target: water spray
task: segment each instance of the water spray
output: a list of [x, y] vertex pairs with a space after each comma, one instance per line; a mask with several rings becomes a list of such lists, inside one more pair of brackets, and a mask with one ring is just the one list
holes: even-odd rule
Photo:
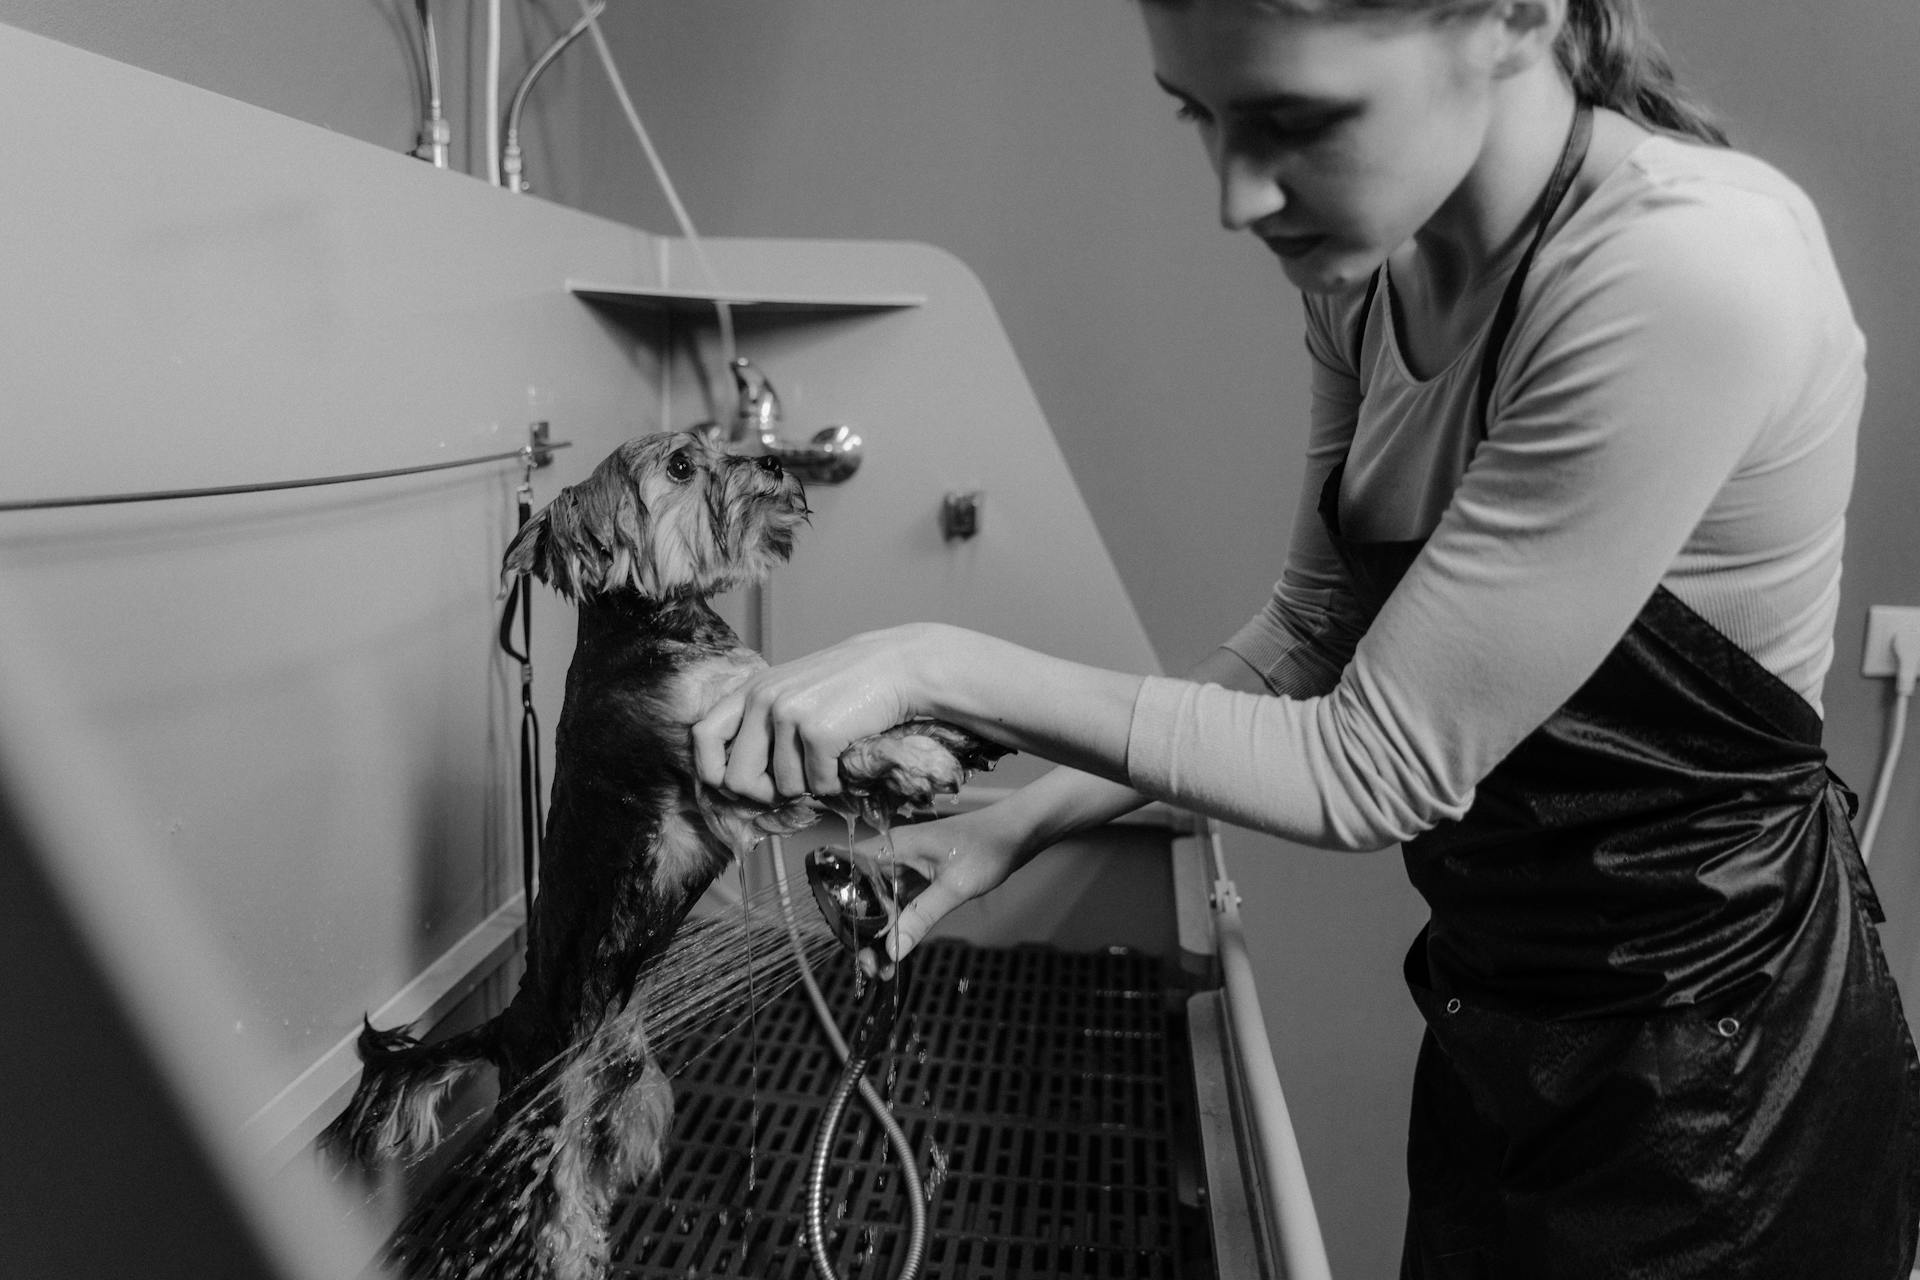
[[[903, 959], [874, 977], [847, 1045], [845, 1066], [820, 1123], [808, 1185], [806, 1236], [817, 1280], [839, 1280], [828, 1257], [824, 1186], [832, 1149], [855, 1092], [861, 1093], [902, 1161], [902, 1191], [909, 1209], [909, 1240], [895, 1280], [914, 1280], [921, 1268], [927, 1244], [927, 1214], [925, 1197], [912, 1145], [865, 1074], [871, 1063], [890, 1044], [908, 982], [909, 961]], [[888, 902], [854, 863], [824, 847], [808, 853], [804, 864], [816, 903], [837, 939], [853, 954], [877, 945], [893, 919]]]

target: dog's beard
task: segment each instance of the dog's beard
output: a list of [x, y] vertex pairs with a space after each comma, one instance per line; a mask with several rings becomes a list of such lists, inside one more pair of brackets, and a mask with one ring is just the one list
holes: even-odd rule
[[695, 492], [670, 493], [659, 509], [653, 575], [660, 593], [712, 594], [765, 578], [791, 555], [795, 531], [809, 516], [796, 481], [749, 464], [722, 466]]

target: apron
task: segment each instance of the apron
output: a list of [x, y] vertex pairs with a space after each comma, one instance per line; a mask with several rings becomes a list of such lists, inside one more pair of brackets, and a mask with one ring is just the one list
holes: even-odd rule
[[[1589, 681], [1482, 781], [1470, 810], [1405, 844], [1404, 863], [1431, 916], [1405, 959], [1406, 980], [1427, 1024], [1416, 1068], [1408, 1154], [1410, 1200], [1401, 1280], [1905, 1279], [1920, 1226], [1920, 1065], [1874, 927], [1882, 918], [1849, 824], [1855, 800], [1827, 767], [1818, 715], [1798, 694], [1662, 586]], [[1341, 462], [1325, 482], [1319, 511], [1365, 610], [1374, 615], [1421, 551], [1421, 542], [1357, 541], [1340, 533]], [[1479, 381], [1482, 435], [1496, 368], [1529, 267], [1585, 153], [1592, 111], [1582, 106], [1539, 216], [1538, 229], [1493, 318]]]

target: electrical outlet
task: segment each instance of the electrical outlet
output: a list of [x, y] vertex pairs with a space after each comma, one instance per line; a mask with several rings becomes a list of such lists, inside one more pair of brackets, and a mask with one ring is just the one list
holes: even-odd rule
[[1862, 675], [1869, 677], [1891, 677], [1897, 673], [1893, 648], [1894, 635], [1904, 632], [1920, 633], [1920, 607], [1874, 605], [1870, 607], [1864, 653]]

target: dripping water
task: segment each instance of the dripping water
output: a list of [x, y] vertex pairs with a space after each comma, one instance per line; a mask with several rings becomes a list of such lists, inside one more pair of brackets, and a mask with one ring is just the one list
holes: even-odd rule
[[748, 1064], [749, 1124], [749, 1149], [745, 1191], [750, 1198], [756, 1187], [758, 1160], [758, 1141], [761, 1125], [760, 1097], [758, 1091], [759, 1070], [758, 1003], [754, 986], [754, 969], [751, 904], [745, 856], [736, 860], [740, 886], [742, 940], [747, 980], [747, 1021], [749, 1045]]

